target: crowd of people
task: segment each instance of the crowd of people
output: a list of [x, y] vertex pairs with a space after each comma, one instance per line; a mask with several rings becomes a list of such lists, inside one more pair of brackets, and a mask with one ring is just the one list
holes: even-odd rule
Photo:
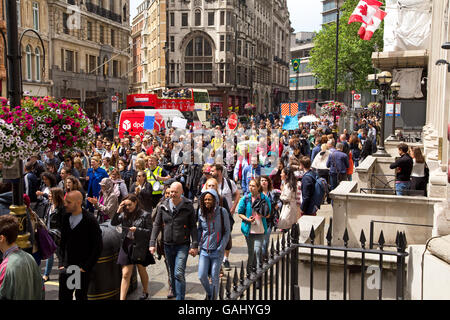
[[[376, 152], [379, 130], [377, 120], [369, 117], [359, 119], [353, 132], [340, 131], [334, 121], [323, 117], [319, 123], [301, 125], [297, 131], [282, 131], [283, 119], [258, 114], [246, 124], [240, 122], [235, 139], [239, 135], [245, 143], [237, 143], [232, 153], [228, 147], [225, 129], [219, 126], [215, 127], [213, 138], [197, 142], [192, 130], [180, 135], [173, 128], [159, 131], [148, 131], [142, 136], [109, 137], [99, 130], [95, 142], [88, 149], [67, 154], [49, 151], [31, 157], [25, 165], [24, 189], [30, 208], [44, 221], [56, 240], [59, 275], [59, 298], [71, 300], [74, 290], [67, 287], [65, 270], [72, 265], [80, 266], [82, 272], [81, 289], [75, 289], [76, 299], [86, 300], [90, 274], [102, 250], [102, 238], [99, 224], [109, 221], [111, 225], [120, 227], [121, 243], [117, 262], [122, 268], [120, 299], [126, 299], [134, 264], [137, 266], [143, 289], [141, 299], [147, 299], [149, 278], [147, 267], [164, 256], [169, 282], [168, 298], [184, 299], [186, 290], [185, 270], [188, 256], [199, 256], [198, 277], [205, 290], [207, 300], [216, 298], [223, 269], [230, 269], [229, 258], [233, 247], [231, 233], [234, 224], [239, 217], [248, 250], [247, 272], [252, 272], [260, 267], [262, 257], [267, 256], [270, 236], [274, 230], [287, 231], [303, 215], [316, 215], [323, 201], [331, 203], [326, 191], [335, 189], [341, 181], [351, 180], [355, 169], [368, 156]], [[407, 189], [426, 189], [426, 164], [419, 148], [411, 150], [402, 143], [399, 147], [400, 157], [390, 167], [396, 170], [396, 194], [403, 195]], [[0, 246], [4, 259], [14, 252], [15, 232], [6, 231], [14, 227], [14, 220], [0, 220]], [[0, 298], [14, 299], [10, 292], [7, 278], [0, 278]], [[319, 178], [326, 182], [325, 199], [318, 202], [316, 184]], [[50, 280], [54, 257], [47, 258], [43, 282]], [[193, 146], [199, 143], [202, 148], [196, 148], [188, 158], [185, 151], [186, 141], [191, 141]], [[38, 247], [30, 252], [39, 267], [41, 260]], [[201, 163], [192, 161], [205, 150], [210, 150]], [[35, 278], [35, 267], [26, 274]], [[2, 191], [7, 192], [8, 187], [3, 182]]]

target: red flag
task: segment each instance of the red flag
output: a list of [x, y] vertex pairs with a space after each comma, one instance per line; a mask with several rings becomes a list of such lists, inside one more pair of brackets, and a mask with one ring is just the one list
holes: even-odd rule
[[360, 0], [357, 6], [351, 16], [350, 16], [348, 24], [350, 24], [353, 22], [358, 22], [365, 23], [369, 25], [372, 23], [372, 19], [375, 14], [376, 14], [377, 10], [382, 4], [381, 2], [374, 0]]
[[372, 24], [367, 24], [363, 23], [358, 33], [359, 34], [361, 39], [364, 40], [370, 40], [374, 33], [378, 28], [380, 26], [381, 22], [385, 17], [387, 13], [378, 8], [372, 20]]

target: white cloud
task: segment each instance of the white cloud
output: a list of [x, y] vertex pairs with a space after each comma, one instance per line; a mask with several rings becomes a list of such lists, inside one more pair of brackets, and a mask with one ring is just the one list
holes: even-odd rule
[[306, 31], [306, 32], [319, 31], [321, 27], [322, 18], [321, 14], [322, 10], [322, 2], [319, 0], [287, 0], [287, 4], [289, 11], [290, 15], [291, 25], [295, 30], [295, 32]]

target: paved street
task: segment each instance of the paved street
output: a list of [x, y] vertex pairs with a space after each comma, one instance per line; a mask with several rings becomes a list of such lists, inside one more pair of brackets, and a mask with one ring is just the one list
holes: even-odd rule
[[[161, 260], [156, 260], [156, 265], [151, 265], [147, 268], [149, 276], [149, 299], [154, 300], [166, 300], [168, 291], [167, 274], [163, 257]], [[186, 300], [202, 300], [206, 297], [204, 290], [198, 279], [197, 271], [198, 269], [198, 256], [194, 258], [189, 256], [186, 269], [186, 279], [187, 283], [186, 290]], [[235, 216], [236, 223], [234, 225], [232, 234], [233, 242], [233, 247], [230, 256], [230, 263], [233, 269], [230, 272], [231, 277], [234, 273], [234, 266], [238, 267], [238, 273], [242, 260], [246, 265], [247, 255], [247, 248], [245, 239], [240, 230], [241, 222], [239, 218]], [[56, 259], [50, 279], [46, 284], [46, 300], [58, 300], [58, 293], [57, 262]], [[328, 227], [329, 217], [333, 215], [331, 205], [324, 205], [319, 212], [319, 215], [327, 218], [326, 222], [325, 231]], [[128, 300], [137, 300], [142, 292], [142, 287], [138, 275], [138, 289], [129, 293]], [[45, 260], [41, 264], [42, 273], [44, 272], [45, 264]], [[278, 232], [274, 232], [271, 236], [276, 240]], [[228, 273], [225, 269], [225, 275]]]

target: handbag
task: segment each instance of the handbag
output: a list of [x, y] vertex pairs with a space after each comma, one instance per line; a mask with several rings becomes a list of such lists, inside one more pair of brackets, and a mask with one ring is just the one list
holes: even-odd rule
[[[283, 202], [282, 208], [280, 214], [280, 215], [277, 226], [278, 229], [287, 229], [291, 228], [291, 226], [297, 222], [297, 212], [292, 211], [291, 201], [286, 196], [286, 194], [282, 194], [280, 198]], [[285, 188], [289, 188], [286, 185]]]
[[38, 248], [41, 255], [42, 260], [45, 260], [51, 257], [55, 252], [57, 248], [56, 244], [49, 232], [45, 224], [41, 218], [32, 210], [30, 210], [32, 215], [33, 215], [36, 222], [36, 236], [38, 244]]
[[[136, 238], [135, 240], [134, 238], [133, 243], [131, 250], [130, 259], [133, 264], [140, 264], [144, 266], [148, 266], [150, 264], [155, 264], [156, 262], [154, 258], [153, 254], [150, 253], [148, 245], [149, 241], [145, 241], [146, 245], [148, 246], [138, 245], [136, 242]], [[144, 220], [141, 216], [138, 223], [134, 224], [137, 228], [138, 227], [142, 224], [145, 219]]]

